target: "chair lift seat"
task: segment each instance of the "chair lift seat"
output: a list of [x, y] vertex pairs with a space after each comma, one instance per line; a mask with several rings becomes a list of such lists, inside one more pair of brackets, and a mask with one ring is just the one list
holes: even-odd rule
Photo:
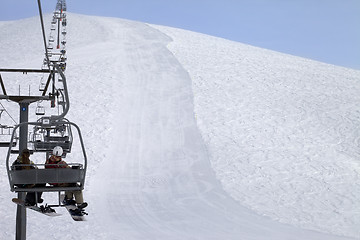
[[9, 147], [11, 143], [12, 148], [13, 146], [14, 148], [17, 144], [17, 142], [16, 141], [11, 142], [13, 143], [9, 142], [0, 142], [0, 147]]
[[0, 142], [0, 147], [9, 147], [10, 143], [11, 142]]
[[[9, 177], [11, 184], [11, 190], [17, 192], [26, 192], [49, 191], [82, 190], [85, 176], [85, 172], [81, 165], [79, 168], [61, 168], [39, 169], [17, 170], [13, 170], [9, 171]], [[39, 184], [43, 184], [46, 183], [78, 183], [75, 185], [70, 187], [52, 186], [43, 187], [39, 188], [33, 187], [32, 188], [26, 187], [26, 185]], [[24, 188], [20, 186], [25, 185]]]

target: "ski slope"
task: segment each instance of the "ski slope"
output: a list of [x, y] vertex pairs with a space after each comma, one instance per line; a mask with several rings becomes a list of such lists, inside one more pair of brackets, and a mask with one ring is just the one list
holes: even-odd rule
[[[360, 198], [360, 111], [360, 72], [187, 31], [120, 19], [68, 14], [67, 76], [71, 106], [67, 118], [81, 126], [89, 160], [89, 168], [84, 196], [89, 204], [87, 222], [73, 222], [65, 209], [57, 209], [65, 216], [50, 218], [28, 210], [27, 239], [107, 239], [206, 240], [210, 239], [285, 240], [307, 239], [328, 240], [360, 239], [360, 214], [358, 206]], [[0, 67], [41, 67], [43, 52], [38, 17], [10, 22], [0, 22]], [[0, 175], [0, 239], [14, 239], [15, 225], [15, 207], [10, 199], [16, 195], [10, 192], [3, 160]], [[10, 113], [17, 115], [16, 104], [5, 103], [13, 108]], [[51, 194], [43, 194], [46, 201], [55, 200]], [[2, 157], [7, 152], [0, 148]]]

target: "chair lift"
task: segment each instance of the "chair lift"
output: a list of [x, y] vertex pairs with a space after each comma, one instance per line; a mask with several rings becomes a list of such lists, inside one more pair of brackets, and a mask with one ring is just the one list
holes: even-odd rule
[[61, 70], [65, 71], [66, 67], [66, 63], [61, 62], [59, 65], [61, 69]]
[[39, 86], [39, 91], [44, 91], [46, 86], [47, 85], [43, 82], [41, 82]]
[[11, 145], [13, 147], [15, 147], [17, 145], [17, 141], [18, 139], [16, 135], [15, 136], [13, 140], [14, 141], [9, 141], [9, 139], [12, 134], [13, 128], [12, 126], [2, 125], [0, 123], [0, 147], [9, 147]]
[[[13, 145], [11, 146], [15, 147], [17, 143], [17, 137], [15, 137], [14, 141], [9, 141], [9, 139], [12, 134], [13, 126], [2, 125], [0, 122], [0, 147], [9, 147], [9, 145]], [[0, 108], [0, 120], [2, 114], [5, 110], [6, 109]]]
[[63, 56], [61, 57], [60, 58], [60, 62], [64, 62], [68, 59], [67, 58]]
[[[72, 148], [73, 138], [71, 127], [71, 125], [67, 123], [68, 121], [67, 119], [63, 119], [63, 124], [40, 126], [34, 126], [33, 137], [32, 142], [34, 146], [34, 150], [38, 152], [51, 152], [54, 147], [59, 146], [63, 147], [64, 157], [68, 153], [70, 153]], [[38, 120], [42, 122], [42, 119]]]
[[[69, 168], [45, 168], [45, 164], [34, 164], [34, 168], [26, 170], [16, 170], [10, 161], [10, 160], [15, 160], [17, 156], [13, 156], [14, 153], [18, 154], [20, 150], [12, 150], [13, 146], [9, 146], [6, 161], [6, 165], [11, 192], [59, 192], [59, 197], [61, 191], [76, 191], [84, 189], [84, 185], [87, 167], [87, 159], [84, 145], [81, 134], [80, 128], [75, 124], [71, 122], [62, 120], [53, 122], [48, 118], [42, 118], [42, 121], [21, 123], [21, 124], [15, 126], [11, 139], [12, 141], [15, 137], [14, 134], [18, 128], [25, 125], [39, 127], [39, 129], [52, 128], [56, 128], [64, 125], [68, 125], [76, 128], [78, 134], [82, 152], [82, 161], [76, 161], [76, 163], [68, 163]], [[65, 187], [61, 186], [45, 185], [47, 186], [27, 188], [26, 186], [37, 184], [48, 184], [50, 183], [76, 183]], [[33, 160], [42, 152], [35, 149], [29, 151], [32, 153], [31, 159]], [[15, 166], [21, 166], [20, 164]], [[43, 162], [45, 162], [45, 158]]]
[[[36, 108], [35, 114], [39, 116], [41, 116], [45, 115], [45, 110], [44, 106], [40, 105], [39, 103]], [[42, 90], [43, 91], [45, 88]]]

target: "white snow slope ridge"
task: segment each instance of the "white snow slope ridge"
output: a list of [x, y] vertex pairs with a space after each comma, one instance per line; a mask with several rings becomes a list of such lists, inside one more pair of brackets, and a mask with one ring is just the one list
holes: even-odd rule
[[[87, 222], [73, 222], [64, 209], [57, 210], [65, 216], [51, 218], [28, 210], [27, 239], [106, 239], [207, 240], [234, 239], [249, 240], [360, 239], [360, 110], [360, 72], [279, 53], [188, 31], [119, 19], [68, 14], [67, 42], [68, 66], [66, 73], [70, 94], [71, 108], [67, 117], [81, 127], [90, 163], [84, 195], [89, 204]], [[38, 17], [10, 22], [0, 22], [0, 67], [38, 68], [42, 65], [43, 49]], [[9, 191], [4, 161], [0, 161], [0, 239], [14, 239], [16, 206], [10, 200], [17, 195]], [[15, 116], [18, 110], [16, 104], [6, 103]], [[52, 199], [52, 194], [44, 194], [45, 202]], [[7, 149], [1, 149], [1, 157], [5, 159]], [[46, 15], [46, 22], [50, 22], [51, 15]]]

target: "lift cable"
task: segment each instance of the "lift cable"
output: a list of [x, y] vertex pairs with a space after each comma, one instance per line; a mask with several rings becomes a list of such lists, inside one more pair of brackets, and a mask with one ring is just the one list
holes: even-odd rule
[[0, 105], [1, 105], [3, 109], [14, 122], [16, 125], [18, 124], [15, 120], [9, 113], [0, 101]]
[[51, 71], [50, 66], [50, 62], [48, 54], [48, 51], [46, 43], [47, 42], [46, 39], [44, 24], [42, 12], [41, 4], [40, 0], [38, 0], [38, 5], [40, 18], [42, 30], [43, 39], [44, 43], [46, 59], [49, 70]]

